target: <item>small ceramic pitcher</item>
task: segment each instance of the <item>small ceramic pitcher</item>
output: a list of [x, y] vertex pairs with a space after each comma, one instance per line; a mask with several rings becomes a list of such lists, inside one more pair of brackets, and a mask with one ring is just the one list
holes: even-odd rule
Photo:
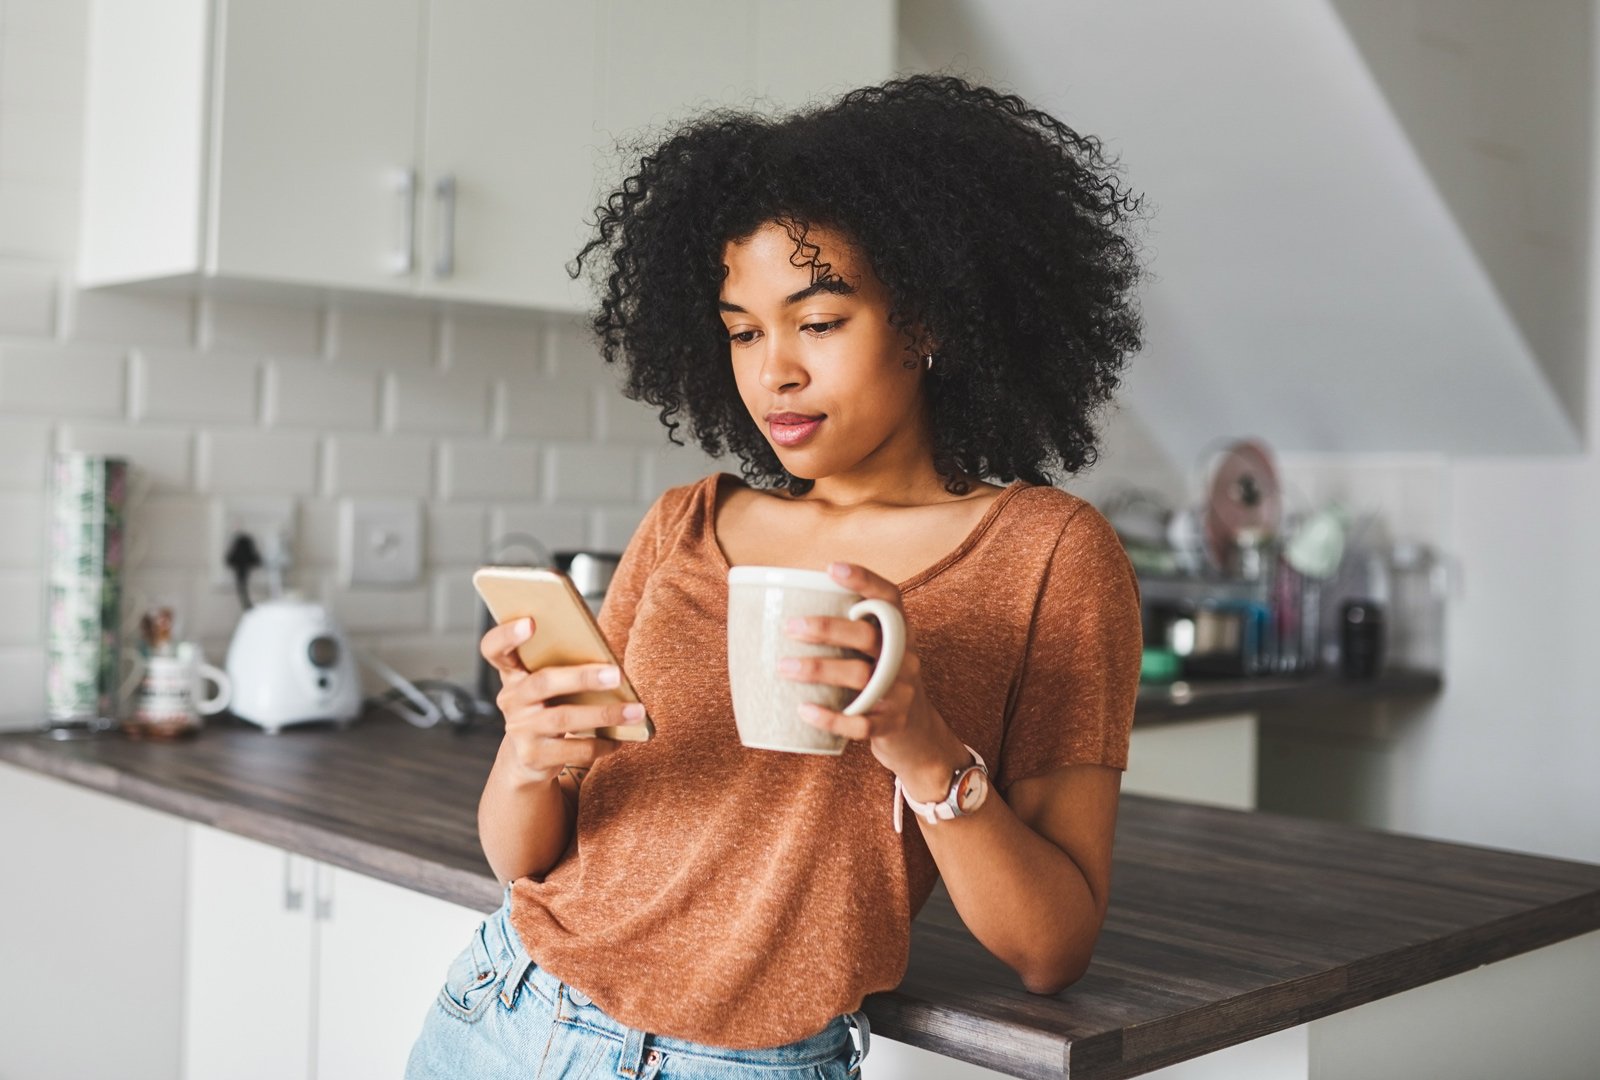
[[[231, 682], [225, 672], [204, 662], [196, 643], [186, 642], [175, 645], [172, 655], [157, 655], [139, 658], [137, 668], [140, 673], [131, 714], [123, 723], [124, 732], [134, 737], [174, 738], [199, 728], [204, 716], [212, 715], [226, 708], [231, 698]], [[202, 696], [202, 682], [210, 682], [215, 689], [210, 696]]]

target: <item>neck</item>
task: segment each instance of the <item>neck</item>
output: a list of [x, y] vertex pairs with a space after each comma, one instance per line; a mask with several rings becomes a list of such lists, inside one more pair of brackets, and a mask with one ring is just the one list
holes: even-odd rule
[[953, 497], [945, 490], [945, 481], [933, 466], [933, 442], [926, 412], [920, 411], [916, 422], [899, 427], [870, 454], [848, 470], [816, 479], [810, 492], [803, 499], [843, 508], [868, 504], [911, 506], [947, 501]]

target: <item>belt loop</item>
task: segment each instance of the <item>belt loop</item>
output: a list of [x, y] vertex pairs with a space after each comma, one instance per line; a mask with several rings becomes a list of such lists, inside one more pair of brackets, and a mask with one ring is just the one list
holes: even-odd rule
[[646, 1033], [629, 1028], [625, 1037], [616, 1074], [626, 1080], [639, 1080], [644, 1061]]
[[852, 1041], [854, 1048], [848, 1068], [851, 1073], [855, 1073], [869, 1053], [870, 1045], [870, 1023], [864, 1010], [844, 1015], [845, 1019], [852, 1031]]
[[517, 997], [528, 972], [533, 965], [533, 960], [527, 953], [519, 949], [514, 962], [505, 977], [500, 995], [502, 1003], [509, 1009], [515, 1007]]

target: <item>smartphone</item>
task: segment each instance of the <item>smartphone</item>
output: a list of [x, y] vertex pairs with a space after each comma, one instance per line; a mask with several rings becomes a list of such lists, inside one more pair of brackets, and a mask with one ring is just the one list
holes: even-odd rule
[[[523, 665], [531, 672], [544, 667], [600, 663], [621, 666], [612, 652], [590, 610], [570, 578], [558, 571], [544, 568], [488, 566], [475, 571], [472, 582], [498, 625], [528, 616], [534, 620], [534, 635], [517, 649]], [[635, 703], [641, 701], [623, 672], [620, 686], [613, 689], [584, 691], [551, 699], [554, 704], [592, 704]], [[602, 727], [589, 734], [624, 741], [648, 741], [655, 731], [648, 717], [641, 723]]]

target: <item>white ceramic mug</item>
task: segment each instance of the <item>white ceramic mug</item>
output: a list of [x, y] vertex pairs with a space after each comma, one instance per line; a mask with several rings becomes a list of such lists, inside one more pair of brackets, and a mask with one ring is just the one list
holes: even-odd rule
[[[739, 566], [729, 570], [728, 633], [729, 672], [736, 723], [741, 743], [750, 748], [838, 756], [849, 741], [805, 722], [798, 714], [798, 706], [806, 701], [853, 716], [870, 710], [894, 684], [903, 657], [906, 637], [903, 616], [894, 605], [882, 600], [864, 598], [820, 572], [773, 567]], [[791, 640], [783, 629], [787, 619], [804, 616], [830, 616], [855, 620], [870, 616], [878, 622], [882, 639], [881, 651], [867, 686], [854, 696], [848, 688], [794, 681], [777, 673], [778, 660], [787, 657], [844, 657], [847, 649]]]
[[[226, 708], [231, 698], [231, 681], [225, 672], [203, 661], [197, 645], [191, 642], [177, 644], [173, 655], [142, 657], [137, 662], [139, 677], [132, 715], [133, 722], [156, 733], [169, 734], [198, 727], [202, 716], [212, 715]], [[215, 691], [207, 697], [202, 692], [203, 682], [212, 682]]]

